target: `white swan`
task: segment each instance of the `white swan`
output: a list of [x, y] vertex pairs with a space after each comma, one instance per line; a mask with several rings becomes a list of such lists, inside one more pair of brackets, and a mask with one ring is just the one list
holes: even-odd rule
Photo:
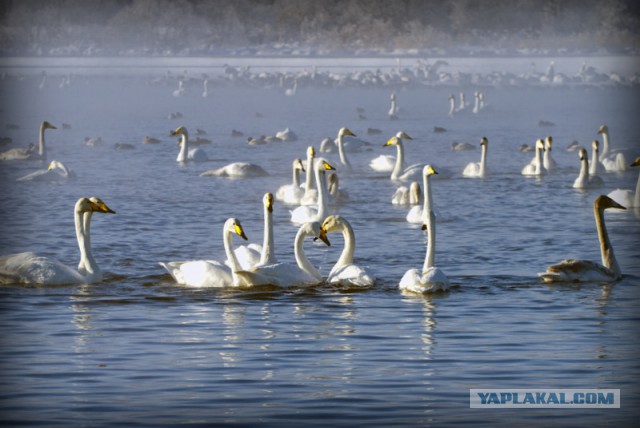
[[307, 206], [300, 206], [291, 211], [291, 221], [294, 223], [300, 224], [308, 222], [319, 221], [324, 219], [327, 208], [327, 195], [328, 191], [326, 182], [325, 171], [330, 170], [334, 170], [336, 169], [323, 158], [317, 158], [315, 160], [313, 169], [317, 188], [318, 188], [318, 198], [317, 207]]
[[579, 151], [579, 157], [581, 162], [581, 166], [580, 170], [579, 175], [574, 182], [572, 187], [578, 189], [584, 189], [598, 187], [602, 186], [604, 184], [602, 179], [598, 176], [590, 176], [589, 171], [589, 166], [588, 155], [586, 149], [582, 148]]
[[423, 181], [423, 206], [417, 205], [413, 206], [409, 211], [406, 217], [407, 222], [414, 224], [426, 224], [426, 218], [425, 216], [429, 211], [432, 204], [432, 199], [430, 185], [430, 177], [433, 175], [437, 175], [438, 173], [431, 165], [427, 165], [422, 169]]
[[591, 261], [569, 259], [548, 267], [546, 272], [537, 274], [546, 282], [590, 282], [613, 281], [620, 279], [622, 275], [621, 269], [618, 264], [605, 226], [604, 217], [604, 210], [609, 208], [626, 209], [624, 207], [605, 195], [599, 195], [594, 202], [594, 213], [600, 246], [602, 265]]
[[390, 177], [394, 181], [411, 181], [420, 176], [422, 168], [422, 164], [415, 164], [408, 167], [405, 167], [403, 142], [403, 138], [400, 138], [396, 135], [387, 141], [386, 146], [396, 146], [397, 150], [397, 153], [395, 165]]
[[419, 204], [420, 200], [420, 195], [421, 191], [419, 183], [417, 181], [413, 181], [408, 188], [406, 186], [402, 186], [398, 187], [392, 196], [392, 204], [397, 205], [415, 205]]
[[171, 136], [179, 136], [181, 137], [178, 143], [180, 150], [178, 155], [176, 159], [177, 162], [184, 162], [188, 161], [201, 162], [209, 160], [206, 154], [201, 148], [189, 149], [189, 138], [187, 129], [183, 126], [180, 126], [170, 133]]
[[220, 262], [212, 260], [203, 260], [160, 262], [159, 263], [174, 279], [178, 284], [196, 287], [227, 287], [234, 286], [236, 277], [233, 272], [242, 270], [233, 250], [232, 239], [233, 233], [246, 240], [248, 240], [239, 221], [235, 218], [228, 218], [223, 227], [223, 240], [226, 257], [229, 262], [230, 267]]
[[318, 197], [318, 192], [314, 185], [313, 178], [314, 180], [314, 166], [315, 152], [314, 147], [310, 146], [307, 148], [306, 169], [306, 173], [304, 189], [304, 193], [300, 201], [300, 205], [312, 205], [317, 203]]
[[592, 154], [591, 161], [589, 165], [589, 174], [592, 176], [598, 176], [600, 173], [601, 167], [600, 169], [601, 163], [599, 160], [599, 141], [595, 139], [592, 143]]
[[209, 170], [200, 174], [200, 176], [214, 176], [234, 179], [245, 178], [263, 177], [269, 175], [263, 168], [256, 164], [241, 162], [235, 162], [214, 170]]
[[603, 148], [599, 159], [605, 168], [606, 171], [627, 171], [627, 162], [624, 153], [618, 151], [610, 153], [610, 148], [609, 129], [607, 125], [601, 125], [597, 134], [601, 134], [603, 139]]
[[27, 148], [16, 148], [0, 153], [0, 160], [23, 160], [42, 159], [46, 159], [45, 136], [45, 129], [57, 129], [56, 127], [47, 121], [43, 121], [40, 126], [39, 133], [39, 137], [38, 152], [35, 151], [35, 146], [31, 145]]
[[391, 93], [390, 97], [390, 101], [391, 103], [390, 108], [388, 112], [388, 115], [390, 120], [394, 120], [399, 119], [397, 115], [399, 110], [396, 103], [396, 97], [395, 93]]
[[323, 279], [318, 269], [313, 266], [308, 259], [304, 251], [304, 238], [312, 236], [321, 239], [325, 244], [330, 245], [318, 222], [309, 222], [302, 225], [297, 232], [294, 242], [294, 253], [296, 264], [284, 263], [280, 263], [260, 266], [247, 271], [239, 271], [235, 273], [238, 278], [238, 285], [247, 287], [251, 286], [272, 285], [281, 287], [302, 286], [312, 286], [322, 283]]
[[336, 141], [338, 149], [340, 162], [342, 169], [348, 172], [352, 171], [353, 169], [351, 165], [346, 156], [346, 153], [344, 147], [344, 136], [351, 136], [355, 137], [356, 135], [351, 131], [347, 128], [344, 127], [340, 128]]
[[488, 173], [486, 163], [486, 159], [488, 147], [488, 141], [486, 137], [482, 137], [480, 145], [482, 150], [481, 155], [481, 160], [479, 163], [475, 162], [468, 163], [463, 172], [463, 176], [473, 178], [483, 178], [487, 177]]
[[[78, 271], [81, 273], [86, 275], [88, 272], [92, 272], [96, 275], [102, 276], [102, 273], [99, 267], [93, 258], [93, 257], [90, 251], [87, 258], [81, 258], [78, 264]], [[89, 249], [92, 248], [91, 243], [91, 234], [90, 232], [92, 216], [95, 211], [89, 211], [84, 213], [83, 218], [83, 225], [85, 237], [85, 244]], [[101, 209], [97, 212], [111, 213], [115, 213], [115, 211], [111, 210], [102, 200], [96, 197], [92, 197], [88, 199], [97, 205]]]
[[551, 154], [552, 148], [552, 144], [553, 140], [551, 136], [547, 136], [545, 139], [545, 149], [543, 157], [543, 165], [544, 169], [550, 172], [558, 169], [557, 162], [552, 158]]
[[[394, 170], [396, 163], [396, 156], [390, 155], [381, 155], [371, 160], [369, 164], [370, 168], [378, 172], [391, 172]], [[395, 136], [401, 139], [413, 140], [408, 134], [403, 131], [399, 131]], [[383, 147], [387, 146], [385, 144]]]
[[[272, 216], [274, 199], [272, 193], [266, 192], [263, 198], [263, 212], [264, 220], [263, 245], [253, 243], [246, 245], [242, 245], [234, 249], [234, 252], [242, 269], [247, 270], [260, 265], [272, 264], [277, 262], [275, 254]], [[229, 260], [226, 265], [229, 265]]]
[[[427, 231], [427, 247], [424, 264], [421, 270], [413, 269], [406, 271], [399, 283], [400, 290], [416, 293], [420, 293], [449, 290], [450, 286], [449, 280], [442, 270], [435, 266], [436, 218], [432, 208], [432, 202], [430, 198], [425, 197], [425, 201], [424, 212], [426, 213], [422, 229]], [[425, 187], [428, 186], [428, 178], [433, 172], [433, 168], [429, 165], [424, 167], [423, 173], [425, 178]]]
[[[628, 208], [631, 207], [640, 207], [640, 173], [638, 179], [636, 186], [635, 192], [631, 190], [623, 189], [617, 189], [609, 193], [608, 196], [616, 202]], [[629, 166], [633, 167], [640, 166], [640, 156], [634, 160], [634, 162]]]
[[300, 178], [299, 180], [300, 171], [305, 171], [303, 164], [301, 159], [294, 159], [292, 166], [292, 171], [293, 175], [292, 179], [292, 183], [280, 186], [276, 193], [276, 199], [285, 203], [286, 204], [299, 204], [304, 192], [300, 185]]
[[17, 181], [50, 181], [48, 182], [58, 181], [75, 178], [75, 173], [61, 162], [54, 160], [52, 160], [47, 169], [37, 170], [27, 175], [17, 179]]
[[328, 195], [330, 200], [332, 204], [338, 204], [343, 202], [349, 199], [348, 191], [340, 188], [339, 179], [337, 173], [330, 173], [328, 176]]
[[336, 284], [344, 286], [354, 286], [365, 287], [372, 286], [375, 281], [375, 277], [366, 269], [355, 264], [353, 258], [356, 244], [354, 232], [349, 222], [345, 219], [338, 215], [333, 215], [326, 218], [322, 225], [322, 231], [326, 234], [334, 232], [342, 232], [344, 240], [344, 247], [340, 257], [331, 270], [325, 281], [330, 284]]
[[450, 94], [449, 99], [450, 103], [450, 107], [448, 115], [452, 118], [456, 110], [455, 103], [455, 96], [452, 94]]
[[544, 143], [542, 139], [538, 139], [536, 142], [535, 151], [535, 156], [533, 161], [525, 166], [522, 170], [520, 174], [527, 176], [540, 176], [546, 173], [543, 167], [543, 162], [542, 155], [544, 152]]
[[22, 253], [4, 256], [0, 258], [0, 283], [16, 283], [50, 285], [73, 284], [88, 284], [102, 281], [102, 274], [92, 254], [90, 242], [90, 233], [89, 229], [90, 217], [85, 221], [84, 217], [85, 213], [99, 212], [104, 213], [116, 213], [103, 204], [98, 204], [87, 198], [81, 198], [75, 203], [74, 212], [76, 238], [80, 252], [79, 270], [71, 268], [54, 259], [38, 256], [31, 252]]
[[203, 82], [203, 89], [202, 96], [203, 98], [207, 98], [208, 96], [208, 79], [204, 79]]

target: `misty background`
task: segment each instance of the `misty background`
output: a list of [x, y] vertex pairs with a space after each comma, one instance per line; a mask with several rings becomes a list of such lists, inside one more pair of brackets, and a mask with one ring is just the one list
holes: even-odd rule
[[635, 0], [402, 0], [207, 0], [6, 0], [0, 3], [0, 54], [6, 56], [163, 56], [201, 56], [222, 54], [257, 55], [265, 54], [312, 55], [425, 53], [435, 55], [587, 54], [637, 54], [639, 46], [640, 3]]

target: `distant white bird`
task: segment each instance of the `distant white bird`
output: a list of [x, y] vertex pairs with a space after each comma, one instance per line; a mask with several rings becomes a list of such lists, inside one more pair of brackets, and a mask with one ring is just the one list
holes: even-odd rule
[[180, 97], [184, 95], [185, 93], [184, 82], [181, 78], [178, 82], [178, 89], [177, 89], [173, 91], [173, 96], [176, 97]]
[[546, 173], [543, 167], [543, 163], [544, 143], [542, 139], [538, 139], [536, 142], [535, 151], [535, 156], [533, 161], [525, 166], [522, 170], [520, 174], [527, 176], [540, 176]]
[[47, 169], [38, 170], [20, 178], [16, 181], [60, 181], [75, 178], [75, 173], [69, 169], [61, 162], [54, 160], [52, 160]]
[[207, 98], [208, 96], [208, 79], [204, 79], [203, 82], [203, 89], [202, 96], [203, 98]]
[[189, 138], [187, 129], [183, 126], [180, 126], [170, 133], [171, 136], [179, 136], [181, 137], [178, 143], [180, 150], [178, 155], [176, 159], [177, 162], [188, 162], [186, 161], [201, 162], [209, 160], [205, 152], [201, 148], [189, 149]]
[[297, 92], [297, 90], [298, 82], [296, 78], [292, 87], [285, 90], [285, 95], [288, 96], [295, 96]]
[[314, 166], [315, 152], [314, 147], [310, 146], [307, 148], [306, 169], [306, 173], [304, 189], [304, 193], [300, 201], [300, 205], [312, 205], [317, 203], [318, 199], [318, 191], [314, 184]]
[[591, 160], [589, 166], [589, 172], [590, 176], [598, 176], [601, 171], [601, 167], [600, 169], [601, 164], [599, 160], [599, 141], [595, 139], [592, 143], [592, 155]]
[[603, 149], [600, 155], [600, 161], [604, 166], [607, 171], [626, 171], [628, 167], [624, 152], [618, 151], [610, 151], [610, 140], [609, 129], [607, 125], [601, 125], [597, 134], [601, 134], [603, 139]]
[[351, 131], [347, 128], [344, 127], [340, 128], [336, 141], [338, 149], [341, 167], [341, 170], [351, 172], [353, 169], [350, 163], [347, 158], [343, 140], [345, 136], [351, 136], [355, 137], [356, 135]]
[[[620, 204], [628, 208], [631, 207], [637, 208], [640, 207], [640, 173], [638, 179], [636, 186], [635, 192], [631, 190], [621, 189], [617, 189], [609, 193], [608, 196], [615, 201]], [[640, 157], [637, 157], [634, 161], [630, 166], [633, 167], [640, 166]]]
[[31, 145], [27, 148], [16, 148], [0, 153], [0, 160], [23, 160], [42, 159], [46, 159], [45, 137], [44, 139], [45, 129], [58, 129], [47, 121], [43, 121], [40, 126], [39, 135], [39, 143], [37, 153], [35, 150], [35, 146]]
[[277, 199], [287, 204], [299, 204], [300, 200], [304, 194], [304, 190], [301, 188], [299, 176], [301, 171], [305, 171], [302, 161], [299, 159], [294, 159], [292, 166], [292, 171], [293, 175], [292, 179], [292, 183], [280, 186], [276, 193], [276, 199]]
[[390, 96], [391, 105], [388, 114], [390, 120], [394, 120], [398, 119], [398, 107], [396, 103], [396, 96], [393, 92]]
[[605, 226], [604, 215], [604, 211], [609, 208], [625, 209], [625, 207], [619, 204], [607, 196], [599, 195], [594, 202], [594, 212], [599, 240], [602, 264], [597, 263], [590, 261], [569, 259], [548, 267], [546, 272], [537, 274], [546, 282], [609, 282], [619, 280], [622, 276], [622, 272], [617, 261]]
[[581, 162], [581, 166], [579, 175], [574, 182], [572, 187], [578, 189], [585, 189], [589, 188], [600, 187], [604, 184], [602, 179], [598, 176], [589, 176], [589, 166], [588, 155], [586, 149], [582, 148], [579, 151], [579, 157]]
[[251, 178], [268, 176], [270, 174], [257, 164], [242, 162], [236, 162], [224, 166], [220, 168], [206, 171], [200, 174], [200, 176], [214, 176], [228, 178], [232, 179]]
[[552, 144], [553, 140], [551, 136], [547, 136], [545, 139], [545, 149], [543, 157], [543, 166], [548, 172], [552, 172], [558, 168], [556, 161], [552, 158], [551, 154], [552, 150]]
[[482, 137], [480, 145], [482, 150], [480, 162], [472, 162], [468, 164], [465, 168], [463, 172], [463, 177], [478, 178], [486, 178], [488, 174], [488, 170], [486, 164], [487, 153], [488, 147], [488, 141], [486, 137]]

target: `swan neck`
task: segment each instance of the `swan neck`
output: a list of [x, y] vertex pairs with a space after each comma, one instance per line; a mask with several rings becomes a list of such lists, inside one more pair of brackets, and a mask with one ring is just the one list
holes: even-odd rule
[[634, 207], [640, 207], [640, 174], [639, 172], [638, 180], [636, 186], [634, 201]]
[[338, 148], [340, 161], [342, 165], [351, 170], [351, 166], [345, 155], [343, 145], [343, 135], [339, 133], [338, 138]]
[[423, 268], [423, 272], [426, 272], [430, 268], [434, 267], [435, 251], [436, 230], [435, 221], [435, 216], [434, 212], [430, 210], [426, 217], [427, 246], [427, 248]]
[[597, 156], [596, 155], [596, 151], [595, 147], [593, 147], [591, 161], [589, 165], [589, 171], [590, 175], [597, 175], [598, 173], [598, 167], [599, 161]]
[[294, 245], [294, 254], [296, 262], [299, 268], [310, 275], [319, 280], [321, 280], [322, 276], [320, 272], [312, 265], [306, 256], [304, 249], [304, 238], [309, 235], [303, 231], [303, 228], [300, 228], [295, 238]]
[[397, 179], [401, 175], [405, 168], [404, 157], [404, 152], [403, 145], [400, 140], [397, 145], [397, 154], [396, 161], [394, 169], [392, 173], [391, 179]]
[[319, 221], [323, 220], [325, 216], [326, 206], [327, 201], [326, 200], [327, 196], [326, 195], [327, 190], [326, 187], [326, 175], [317, 168], [315, 168], [314, 173], [315, 175], [316, 185], [318, 189], [318, 215]]
[[536, 155], [535, 170], [535, 174], [537, 175], [541, 174], [542, 167], [543, 163], [542, 157], [542, 153], [541, 149], [537, 146], [536, 147]]
[[75, 214], [75, 221], [76, 237], [80, 252], [80, 261], [78, 267], [82, 274], [96, 273], [98, 271], [96, 263], [91, 253], [90, 242], [90, 234], [88, 226], [90, 225], [91, 213], [87, 213], [88, 219], [82, 212], [76, 211]]
[[616, 278], [621, 277], [621, 271], [616, 259], [606, 228], [604, 218], [604, 210], [594, 207], [594, 212], [600, 246], [602, 265], [609, 269], [614, 273]]
[[454, 98], [450, 98], [450, 108], [449, 115], [453, 115], [454, 111], [455, 111], [455, 102]]
[[603, 132], [602, 134], [603, 144], [603, 148], [601, 152], [599, 158], [601, 162], [608, 154], [609, 152], [609, 137], [608, 132]]
[[481, 157], [480, 166], [480, 176], [484, 177], [486, 172], [486, 162], [487, 150], [487, 146], [485, 143], [482, 147]]
[[264, 210], [264, 234], [262, 250], [260, 262], [261, 265], [269, 264], [273, 264], [277, 261], [275, 257], [274, 250], [273, 221], [272, 223], [272, 211], [271, 213], [265, 205]]
[[344, 241], [344, 247], [340, 257], [336, 265], [341, 267], [353, 263], [353, 257], [355, 250], [355, 235], [350, 225], [344, 224], [342, 228], [342, 233]]
[[589, 176], [588, 160], [586, 158], [581, 160], [581, 166], [579, 176], [579, 178], [588, 180]]
[[232, 239], [232, 232], [226, 230], [225, 227], [223, 234], [223, 242], [225, 253], [231, 269], [233, 273], [242, 270], [241, 266], [236, 256], [233, 248]]
[[432, 209], [432, 199], [430, 187], [430, 181], [429, 176], [425, 174], [423, 177], [423, 185], [424, 189], [423, 194], [424, 198], [423, 207], [423, 213], [428, 214]]
[[299, 176], [300, 170], [294, 166], [292, 176], [293, 189], [299, 189], [300, 187], [300, 183]]
[[306, 172], [307, 171], [306, 175], [305, 184], [305, 196], [307, 196], [309, 192], [313, 189], [313, 180], [315, 172], [312, 175], [311, 172], [315, 170], [313, 161], [313, 157], [309, 156], [307, 158]]
[[178, 162], [182, 162], [187, 160], [188, 148], [188, 136], [185, 134], [181, 134], [180, 147], [180, 151], [178, 155], [177, 160]]
[[40, 157], [44, 157], [45, 155], [45, 136], [44, 138], [45, 130], [44, 123], [40, 125], [39, 138], [39, 144], [38, 153]]

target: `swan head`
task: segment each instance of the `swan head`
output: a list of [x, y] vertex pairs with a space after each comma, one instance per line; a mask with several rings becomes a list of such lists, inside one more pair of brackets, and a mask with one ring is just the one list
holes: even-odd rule
[[90, 197], [92, 198], [89, 198], [91, 202], [95, 203], [99, 208], [98, 212], [115, 214], [116, 212], [112, 210], [99, 198], [95, 197]]
[[547, 136], [545, 139], [545, 150], [550, 151], [552, 150], [552, 144], [553, 140], [551, 136]]
[[402, 139], [397, 137], [398, 136], [392, 136], [383, 146], [383, 147], [390, 146], [401, 146], [402, 144]]
[[304, 166], [302, 160], [298, 158], [293, 161], [293, 169], [295, 170], [299, 170], [303, 172], [305, 172]]
[[323, 221], [321, 229], [326, 234], [338, 231], [342, 231], [345, 227], [350, 226], [348, 221], [339, 215], [330, 215]]
[[244, 232], [243, 228], [238, 219], [234, 218], [230, 218], [225, 221], [224, 229], [225, 233], [229, 233], [233, 234], [234, 233], [236, 234], [245, 240], [247, 240], [247, 238]]
[[322, 240], [327, 246], [332, 246], [326, 235], [326, 232], [322, 228], [319, 222], [311, 222], [305, 223], [302, 227], [304, 232], [309, 236], [314, 236], [314, 241], [318, 239]]
[[488, 147], [488, 139], [486, 137], [482, 137], [481, 140], [480, 145], [483, 147]]
[[412, 137], [411, 137], [406, 133], [403, 131], [399, 131], [396, 135], [397, 138], [401, 139], [405, 139], [412, 140]]
[[544, 145], [545, 147], [544, 141], [542, 139], [538, 139], [536, 142], [536, 149], [541, 151], [544, 152], [545, 150]]
[[54, 160], [52, 160], [49, 165], [47, 169], [49, 171], [59, 168], [64, 169], [62, 164], [58, 161]]
[[323, 158], [317, 158], [316, 161], [315, 166], [317, 170], [322, 171], [333, 170], [337, 170], [330, 164], [329, 164], [327, 160]]
[[273, 208], [274, 198], [272, 193], [269, 192], [264, 194], [263, 201], [264, 205], [270, 214], [271, 213], [273, 212]]
[[588, 160], [588, 157], [586, 149], [582, 148], [580, 148], [579, 153], [579, 159], [582, 161]]
[[631, 167], [640, 166], [640, 157], [638, 157], [631, 163], [630, 167], [631, 165]]
[[448, 99], [453, 101], [454, 99], [455, 101], [455, 96], [452, 94], [451, 93]]
[[314, 150], [313, 146], [309, 146], [307, 150], [307, 157], [311, 159], [313, 159], [315, 156], [315, 148]]
[[170, 135], [173, 136], [183, 135], [186, 137], [188, 137], [188, 133], [186, 128], [184, 126], [180, 126], [174, 130], [170, 132]]
[[56, 127], [49, 122], [47, 121], [43, 121], [41, 126], [43, 130], [46, 129], [57, 129]]
[[603, 124], [604, 125], [601, 125], [597, 133], [598, 134], [608, 134], [609, 132], [608, 126]]
[[593, 140], [592, 145], [593, 150], [597, 153], [599, 150], [599, 141], [597, 140]]
[[430, 165], [425, 165], [425, 167], [423, 169], [423, 175], [428, 177], [434, 174], [438, 174], [438, 172]]
[[341, 136], [356, 136], [352, 131], [345, 127], [342, 127], [339, 131], [338, 135]]
[[599, 210], [604, 210], [610, 208], [615, 208], [624, 210], [627, 208], [619, 204], [609, 197], [605, 195], [599, 195], [594, 202], [594, 207]]

